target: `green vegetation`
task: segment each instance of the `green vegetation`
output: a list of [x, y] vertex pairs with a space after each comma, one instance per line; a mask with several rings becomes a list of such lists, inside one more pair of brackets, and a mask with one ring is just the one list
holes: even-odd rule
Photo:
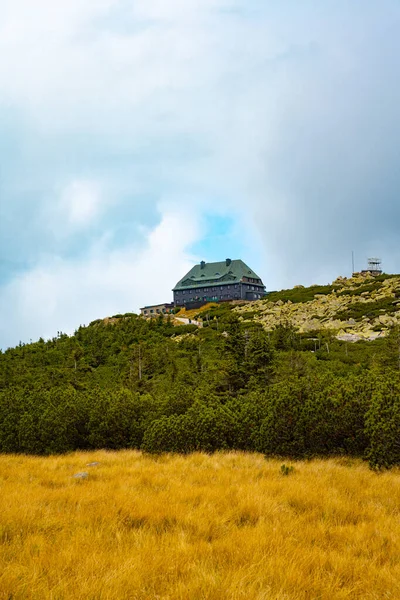
[[361, 285], [355, 289], [344, 290], [340, 292], [338, 292], [338, 296], [360, 296], [363, 294], [368, 293], [379, 290], [381, 287], [381, 282], [377, 281], [373, 281], [375, 282], [365, 285]]
[[267, 294], [266, 301], [271, 302], [276, 302], [280, 300], [284, 302], [301, 303], [312, 301], [316, 295], [327, 295], [340, 288], [340, 286], [332, 284], [333, 285], [315, 285], [308, 287], [298, 286], [292, 289], [271, 292]]
[[79, 449], [134, 448], [153, 453], [168, 451], [187, 453], [199, 450], [210, 452], [220, 449], [240, 449], [296, 458], [344, 454], [366, 458], [375, 469], [400, 463], [400, 404], [399, 335], [395, 329], [388, 338], [374, 342], [342, 343], [328, 333], [315, 332], [299, 335], [289, 323], [283, 321], [268, 333], [255, 320], [241, 321], [229, 305], [211, 307], [202, 330], [193, 325], [174, 326], [172, 318], [163, 316], [150, 320], [129, 314], [92, 322], [88, 327], [80, 327], [73, 336], [60, 333], [52, 340], [19, 345], [0, 354], [0, 451], [35, 454], [55, 454]]
[[400, 310], [396, 300], [394, 300], [392, 296], [387, 296], [372, 302], [356, 302], [352, 304], [345, 310], [338, 312], [336, 316], [338, 319], [345, 320], [353, 319], [357, 321], [360, 320], [365, 316], [371, 319], [379, 316], [383, 314], [390, 314]]

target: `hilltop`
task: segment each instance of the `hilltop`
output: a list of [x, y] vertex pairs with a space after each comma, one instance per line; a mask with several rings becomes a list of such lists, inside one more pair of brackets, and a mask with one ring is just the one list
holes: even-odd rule
[[[343, 454], [366, 458], [375, 469], [400, 463], [398, 432], [400, 428], [400, 391], [398, 307], [400, 276], [383, 275], [374, 279], [367, 277], [337, 280], [328, 286], [298, 287], [269, 294], [264, 300], [244, 304], [234, 303], [210, 304], [197, 311], [148, 319], [131, 313], [95, 320], [87, 326], [80, 326], [71, 337], [61, 332], [51, 340], [19, 345], [0, 354], [0, 452], [48, 454], [77, 450], [134, 448], [152, 453], [205, 451], [210, 452], [223, 449], [257, 451], [265, 454], [295, 457], [328, 456]], [[186, 314], [201, 324], [185, 324], [177, 320]], [[348, 339], [360, 341], [349, 345]]]
[[270, 332], [283, 325], [292, 327], [297, 333], [306, 337], [313, 337], [327, 332], [338, 340], [347, 342], [372, 341], [387, 337], [392, 330], [400, 325], [400, 275], [383, 274], [376, 277], [366, 273], [356, 275], [350, 278], [340, 277], [330, 284], [309, 286], [297, 285], [293, 288], [268, 293], [263, 299], [249, 302], [240, 301], [220, 305], [209, 303], [199, 309], [186, 310], [182, 308], [175, 316], [206, 322], [211, 314], [213, 318], [229, 309], [238, 316], [242, 324], [253, 322], [261, 325], [263, 329]]
[[[268, 293], [266, 297], [253, 301], [236, 301], [219, 304], [210, 302], [200, 308], [187, 310], [183, 307], [170, 317], [170, 322], [176, 326], [181, 326], [185, 319], [194, 324], [208, 322], [210, 315], [214, 318], [230, 309], [244, 323], [254, 322], [261, 325], [265, 331], [272, 331], [281, 325], [290, 326], [299, 334], [316, 334], [329, 331], [340, 341], [371, 341], [388, 336], [391, 330], [400, 324], [400, 275], [384, 274], [373, 276], [367, 273], [359, 273], [350, 278], [339, 277], [330, 284], [309, 286], [297, 285], [293, 288]], [[126, 315], [115, 315], [92, 323], [116, 324], [121, 320], [134, 315], [128, 312]]]
[[330, 331], [334, 333], [339, 340], [347, 341], [372, 340], [388, 335], [389, 331], [400, 323], [400, 275], [382, 275], [375, 277], [368, 274], [360, 275], [349, 278], [338, 277], [331, 285], [315, 285], [307, 288], [300, 285], [290, 289], [270, 293], [265, 299], [253, 302], [233, 309], [245, 320], [252, 319], [262, 324], [266, 330], [272, 330], [280, 323], [289, 323], [300, 333]]

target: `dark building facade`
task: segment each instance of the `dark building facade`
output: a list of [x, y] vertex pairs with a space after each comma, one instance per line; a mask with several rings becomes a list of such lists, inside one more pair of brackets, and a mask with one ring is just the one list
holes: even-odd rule
[[181, 306], [200, 305], [207, 302], [218, 302], [240, 300], [256, 300], [266, 296], [265, 287], [260, 277], [241, 260], [226, 259], [222, 262], [207, 263], [203, 261], [199, 264], [194, 266], [176, 285], [173, 290], [175, 306]]

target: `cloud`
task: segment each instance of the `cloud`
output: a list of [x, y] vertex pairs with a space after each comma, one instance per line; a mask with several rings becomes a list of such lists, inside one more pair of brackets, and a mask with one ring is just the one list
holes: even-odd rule
[[16, 344], [21, 340], [27, 341], [27, 331], [32, 339], [53, 337], [59, 329], [70, 334], [81, 324], [86, 324], [95, 319], [131, 311], [138, 312], [140, 307], [152, 303], [172, 301], [172, 289], [181, 273], [187, 272], [196, 259], [188, 251], [188, 247], [201, 236], [201, 228], [194, 218], [165, 208], [156, 227], [146, 232], [146, 243], [139, 251], [133, 244], [110, 252], [104, 248], [93, 248], [91, 253], [83, 260], [65, 260], [56, 256], [47, 257], [33, 269], [19, 276], [2, 289], [0, 296], [0, 309], [4, 315], [13, 306], [13, 311], [0, 325], [0, 345], [5, 347]]
[[70, 182], [62, 192], [59, 209], [62, 215], [71, 226], [80, 227], [88, 226], [99, 214], [101, 207], [101, 194], [96, 183], [88, 181], [77, 181]]

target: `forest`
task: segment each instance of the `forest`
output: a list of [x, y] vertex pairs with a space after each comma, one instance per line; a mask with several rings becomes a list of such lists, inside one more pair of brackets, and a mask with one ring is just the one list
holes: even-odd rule
[[46, 455], [81, 450], [138, 448], [148, 453], [241, 450], [297, 459], [344, 455], [364, 458], [373, 469], [389, 468], [400, 463], [400, 334], [395, 327], [387, 337], [371, 342], [348, 343], [339, 341], [329, 332], [300, 334], [287, 322], [278, 322], [273, 331], [267, 332], [255, 321], [240, 319], [229, 304], [211, 307], [202, 329], [192, 325], [175, 325], [171, 316], [147, 320], [131, 313], [81, 326], [70, 336], [61, 332], [51, 340], [17, 345], [0, 353], [0, 452]]

